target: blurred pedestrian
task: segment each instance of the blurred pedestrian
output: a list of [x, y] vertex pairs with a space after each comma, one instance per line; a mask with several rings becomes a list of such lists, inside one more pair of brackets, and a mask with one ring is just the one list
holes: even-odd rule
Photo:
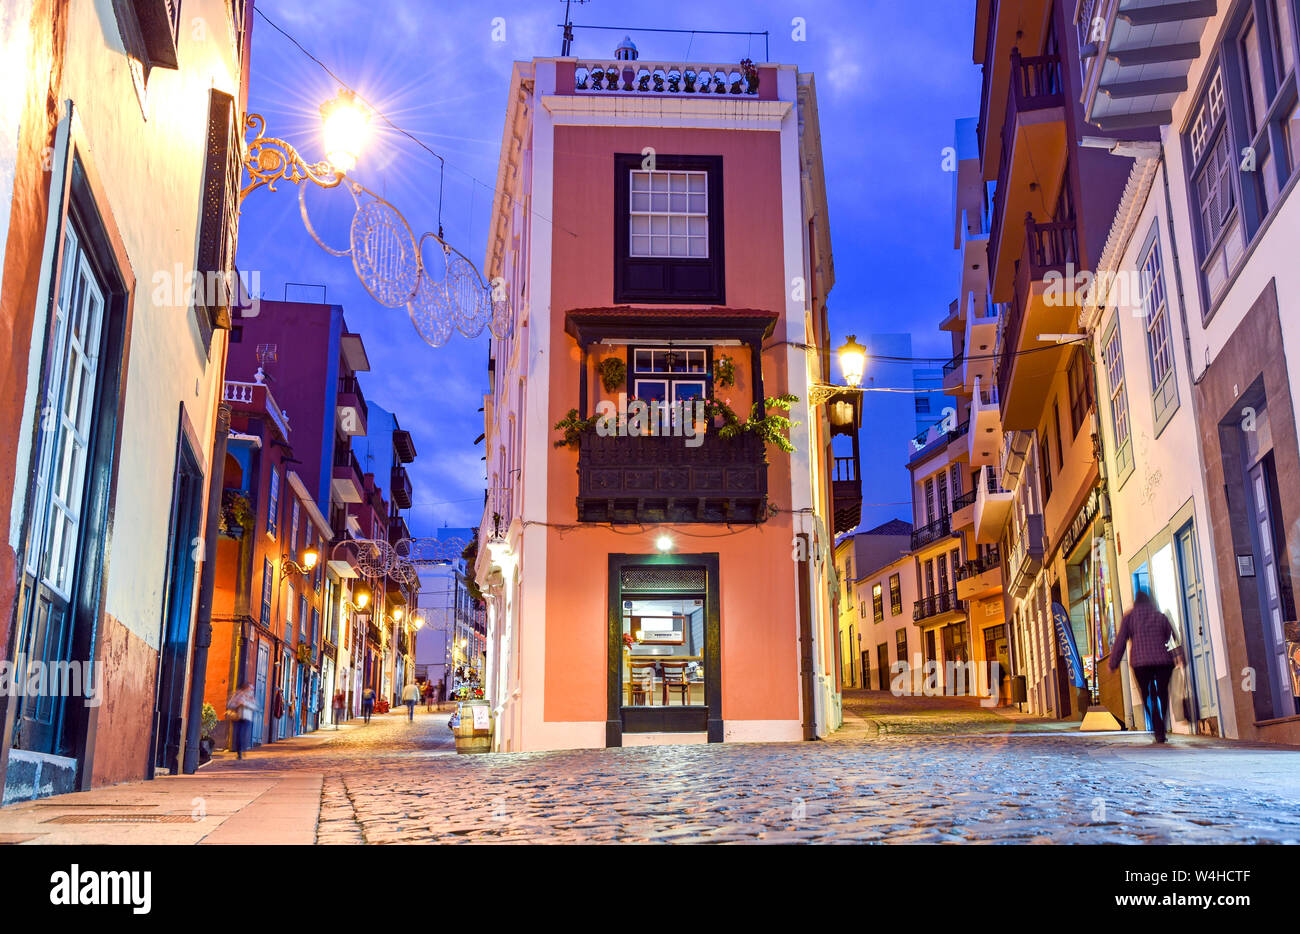
[[1159, 610], [1145, 591], [1139, 590], [1134, 596], [1133, 606], [1124, 616], [1109, 659], [1110, 671], [1117, 670], [1127, 647], [1130, 663], [1139, 685], [1145, 710], [1158, 744], [1166, 743], [1169, 699], [1169, 682], [1175, 663], [1182, 665], [1181, 653], [1175, 646], [1174, 630], [1167, 616]]
[[251, 684], [246, 682], [229, 698], [227, 706], [227, 719], [232, 731], [232, 747], [237, 755], [237, 759], [242, 760], [243, 753], [251, 747], [251, 730], [256, 708], [256, 699]]
[[332, 700], [333, 714], [335, 730], [339, 729], [339, 724], [343, 719], [346, 703], [346, 697], [341, 685], [340, 685], [334, 694]]
[[413, 715], [416, 702], [420, 699], [420, 690], [414, 681], [409, 681], [404, 688], [402, 692], [402, 700], [408, 708], [408, 722], [413, 721]]
[[362, 712], [365, 724], [369, 724], [374, 710], [376, 693], [372, 688], [368, 686], [362, 691], [361, 700]]
[[431, 681], [426, 680], [422, 689], [422, 693], [426, 708], [426, 713], [433, 713], [433, 701], [434, 689]]

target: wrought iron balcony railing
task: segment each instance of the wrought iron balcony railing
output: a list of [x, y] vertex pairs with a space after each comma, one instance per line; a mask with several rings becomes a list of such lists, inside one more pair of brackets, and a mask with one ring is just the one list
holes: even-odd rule
[[947, 613], [965, 611], [965, 601], [958, 599], [954, 589], [918, 599], [914, 605], [914, 622], [918, 622]]

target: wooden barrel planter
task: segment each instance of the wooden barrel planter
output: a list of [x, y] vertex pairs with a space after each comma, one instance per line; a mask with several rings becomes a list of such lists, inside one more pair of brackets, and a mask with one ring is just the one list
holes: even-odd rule
[[493, 732], [493, 717], [490, 703], [483, 699], [459, 701], [457, 724], [453, 729], [456, 750], [458, 754], [479, 754], [491, 752]]

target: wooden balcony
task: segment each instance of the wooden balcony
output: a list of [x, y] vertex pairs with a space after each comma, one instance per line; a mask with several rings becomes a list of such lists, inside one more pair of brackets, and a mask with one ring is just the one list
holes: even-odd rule
[[833, 534], [835, 535], [855, 529], [861, 520], [862, 493], [858, 457], [835, 457], [832, 478]]
[[405, 468], [399, 464], [394, 466], [390, 473], [390, 498], [393, 504], [402, 509], [410, 508], [412, 501], [412, 485], [407, 472]]
[[602, 436], [589, 432], [579, 440], [577, 513], [579, 521], [624, 524], [672, 522], [754, 523], [766, 520], [767, 463], [762, 440], [746, 432], [733, 439], [720, 439], [711, 430], [697, 447], [689, 447], [681, 436]]

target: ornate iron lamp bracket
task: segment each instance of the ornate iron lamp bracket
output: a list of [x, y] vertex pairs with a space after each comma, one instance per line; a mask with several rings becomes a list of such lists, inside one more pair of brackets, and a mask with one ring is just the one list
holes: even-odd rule
[[240, 191], [240, 202], [251, 192], [264, 185], [271, 191], [275, 191], [277, 182], [284, 179], [296, 185], [308, 180], [323, 188], [337, 187], [345, 177], [333, 168], [327, 160], [308, 164], [289, 142], [265, 135], [265, 120], [260, 114], [250, 113], [245, 120], [246, 131], [255, 131], [255, 136], [247, 142], [243, 164], [252, 181]]

